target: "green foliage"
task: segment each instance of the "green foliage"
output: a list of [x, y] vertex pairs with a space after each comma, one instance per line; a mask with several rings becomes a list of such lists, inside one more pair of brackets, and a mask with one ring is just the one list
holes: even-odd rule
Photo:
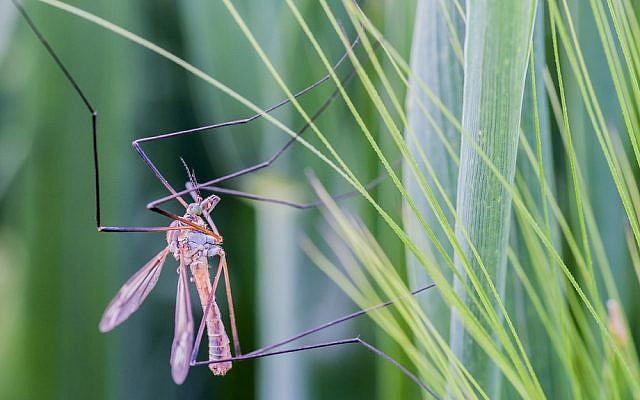
[[[418, 0], [410, 62], [395, 38], [407, 27], [380, 20], [375, 3], [364, 10], [353, 0], [274, 3], [261, 12], [229, 0], [217, 5], [182, 5], [186, 56], [156, 37], [133, 33], [135, 11], [129, 17], [103, 18], [57, 0], [40, 1], [92, 22], [71, 33], [72, 25], [50, 23], [51, 38], [80, 35], [98, 25], [152, 52], [186, 72], [177, 86], [194, 87], [198, 115], [213, 109], [263, 111], [261, 106], [283, 94], [293, 103], [287, 114], [264, 114], [262, 148], [277, 148], [270, 136], [278, 131], [295, 137], [294, 122], [309, 122], [309, 133], [296, 144], [296, 156], [287, 156], [277, 173], [244, 187], [298, 193], [296, 185], [280, 184], [282, 178], [312, 164], [332, 189], [346, 183], [364, 199], [357, 211], [347, 212], [315, 178], [312, 185], [325, 204], [323, 211], [329, 230], [323, 241], [310, 231], [302, 246], [308, 255], [360, 308], [391, 298], [400, 299], [394, 307], [370, 314], [386, 337], [384, 346], [406, 362], [439, 398], [640, 398], [640, 370], [634, 337], [638, 335], [638, 306], [633, 300], [640, 278], [640, 194], [636, 180], [640, 162], [640, 24], [632, 0], [554, 0], [523, 2]], [[28, 184], [17, 193], [29, 199], [29, 209], [46, 209], [49, 218], [23, 210], [10, 221], [28, 255], [23, 280], [30, 293], [24, 300], [29, 311], [49, 307], [52, 312], [27, 315], [17, 322], [24, 354], [16, 355], [15, 376], [43, 382], [24, 394], [69, 396], [71, 388], [89, 398], [90, 393], [131, 393], [125, 373], [107, 372], [96, 359], [126, 359], [133, 366], [144, 354], [113, 355], [117, 346], [98, 337], [89, 324], [68, 324], [69, 316], [94, 315], [108, 295], [92, 289], [103, 279], [113, 280], [109, 266], [129, 260], [102, 246], [95, 238], [82, 245], [69, 232], [86, 230], [89, 204], [69, 210], [67, 205], [88, 191], [75, 183], [91, 181], [89, 170], [77, 170], [84, 153], [51, 152], [56, 146], [79, 147], [76, 106], [50, 101], [65, 90], [53, 67], [36, 73], [23, 103], [37, 109], [34, 120], [6, 124], [26, 127], [23, 148], [29, 148]], [[121, 117], [103, 123], [118, 133], [132, 130], [139, 93], [130, 83], [144, 75], [141, 68], [123, 71], [123, 64], [113, 61], [124, 44], [101, 30], [105, 61], [87, 56], [88, 49], [65, 50], [70, 65], [96, 64], [91, 74], [122, 77], [122, 81], [92, 81], [92, 97], [103, 98], [101, 108]], [[314, 100], [294, 99], [288, 64], [302, 51], [316, 74], [328, 73], [341, 105], [329, 121], [311, 121]], [[276, 248], [288, 280], [294, 272], [295, 251], [271, 242], [273, 230], [258, 226], [260, 276], [270, 276], [269, 250]], [[252, 141], [202, 141], [216, 168], [237, 165], [237, 158], [252, 152]], [[301, 219], [289, 213], [273, 214], [268, 207], [257, 209], [258, 221], [282, 220], [280, 236], [294, 239], [297, 226], [319, 226], [317, 219]], [[340, 42], [355, 70], [358, 88], [346, 88], [331, 67], [337, 53], [326, 44]], [[131, 179], [142, 185], [126, 159], [110, 145], [105, 152], [113, 180]], [[92, 353], [79, 361], [56, 346], [34, 347], [47, 327], [48, 340], [71, 345], [82, 342]], [[124, 207], [137, 191], [110, 196], [110, 217], [142, 219]], [[41, 357], [72, 368], [70, 376], [92, 371], [77, 388], [50, 366], [36, 363]], [[438, 288], [417, 298], [409, 296], [408, 275], [413, 286], [431, 279]], [[329, 379], [360, 378], [374, 372], [354, 365]], [[233, 377], [223, 388], [239, 397], [251, 393]], [[389, 177], [375, 190], [365, 184], [379, 170]], [[242, 292], [253, 286], [251, 274], [236, 272]], [[380, 393], [406, 393], [401, 383], [386, 383]], [[366, 382], [342, 394], [347, 397], [373, 390]], [[233, 47], [214, 37], [219, 29], [234, 37]], [[240, 309], [253, 309], [253, 298], [245, 292]], [[329, 394], [330, 388], [310, 384], [309, 393]], [[269, 22], [286, 26], [270, 39]], [[211, 385], [203, 374], [192, 393]], [[216, 55], [243, 49], [238, 60]], [[298, 73], [294, 81], [310, 82], [315, 75]], [[292, 292], [282, 304], [306, 300]], [[18, 203], [18, 194], [7, 197], [7, 210]], [[360, 37], [359, 47], [351, 49], [351, 31]], [[83, 268], [102, 252], [98, 268]], [[240, 203], [247, 225], [254, 213]], [[266, 302], [268, 289], [261, 287], [258, 302]], [[203, 89], [203, 82], [217, 90], [215, 97]], [[250, 256], [240, 255], [237, 264], [253, 262]], [[135, 335], [144, 342], [144, 327], [138, 326]], [[64, 263], [60, 254], [73, 254], [73, 262]], [[47, 276], [37, 272], [42, 264], [50, 267]], [[19, 260], [21, 251], [1, 252]], [[305, 270], [303, 281], [319, 279]], [[237, 78], [240, 67], [252, 78]], [[30, 63], [44, 64], [41, 53]], [[42, 182], [56, 187], [54, 197]], [[19, 165], [20, 153], [7, 165]], [[21, 31], [15, 43], [28, 40]], [[393, 162], [402, 159], [402, 174]], [[139, 393], [154, 391], [148, 383]], [[244, 232], [235, 236], [246, 245]], [[261, 327], [271, 320], [262, 314]]]

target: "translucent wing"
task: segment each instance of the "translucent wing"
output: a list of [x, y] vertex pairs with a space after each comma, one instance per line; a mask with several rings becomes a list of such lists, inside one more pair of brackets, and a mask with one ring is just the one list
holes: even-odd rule
[[175, 328], [170, 361], [173, 379], [176, 384], [182, 384], [186, 378], [190, 365], [190, 357], [192, 352], [194, 327], [189, 294], [187, 283], [187, 277], [186, 268], [181, 258], [180, 273], [178, 280], [176, 299], [175, 322]]
[[155, 256], [128, 280], [122, 287], [106, 309], [99, 324], [99, 331], [106, 332], [111, 330], [128, 318], [132, 313], [136, 311], [157, 283], [162, 267], [169, 252], [169, 248], [165, 248]]

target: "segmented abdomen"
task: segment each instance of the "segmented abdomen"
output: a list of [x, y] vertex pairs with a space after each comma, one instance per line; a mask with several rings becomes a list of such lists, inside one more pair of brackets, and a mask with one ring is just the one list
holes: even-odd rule
[[[209, 361], [213, 361], [231, 358], [230, 343], [221, 316], [219, 308], [213, 295], [213, 303], [206, 318], [206, 322], [209, 344]], [[194, 279], [199, 296], [203, 311], [206, 312], [207, 305], [212, 287], [210, 279], [209, 268], [206, 258], [201, 258], [190, 265], [192, 275]], [[211, 364], [208, 366], [214, 375], [225, 375], [232, 367], [232, 363], [228, 360], [227, 362]]]
[[[230, 342], [225, 330], [223, 323], [220, 316], [220, 312], [215, 299], [207, 319], [207, 325], [209, 344], [209, 360], [212, 361], [232, 358], [229, 344]], [[209, 366], [214, 375], [225, 375], [227, 371], [232, 368], [232, 363], [229, 361], [221, 363], [211, 364]]]

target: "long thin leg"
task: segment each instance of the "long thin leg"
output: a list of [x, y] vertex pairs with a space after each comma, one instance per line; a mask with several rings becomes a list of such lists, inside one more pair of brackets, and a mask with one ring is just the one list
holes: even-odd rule
[[101, 232], [165, 232], [175, 230], [189, 230], [193, 228], [190, 226], [165, 226], [161, 227], [102, 227], [105, 228], [109, 228], [109, 230], [101, 230]]
[[195, 341], [192, 347], [191, 361], [192, 365], [196, 360], [200, 345], [203, 335], [206, 321], [206, 317], [210, 311], [213, 304], [213, 300], [218, 286], [220, 277], [223, 270], [223, 263], [221, 257], [218, 264], [217, 270], [207, 302], [207, 306], [203, 313], [199, 326]]
[[[310, 118], [295, 135], [291, 138], [267, 160], [242, 169], [205, 182], [172, 195], [160, 198], [148, 204], [147, 208], [151, 209], [178, 196], [209, 186], [215, 185], [271, 166], [289, 147], [301, 137], [310, 126], [329, 106], [339, 96], [340, 90], [336, 87], [331, 95]], [[217, 125], [212, 125], [205, 127], [192, 130], [178, 132], [179, 134], [196, 132], [208, 129], [214, 129], [225, 126], [238, 125], [250, 122], [262, 114], [258, 114], [253, 117], [242, 120], [233, 121]], [[356, 71], [352, 68], [348, 76], [341, 81], [341, 86], [346, 86], [356, 75]], [[169, 134], [156, 136], [146, 139], [153, 140], [169, 137], [175, 134]], [[339, 67], [347, 54], [346, 52], [334, 67], [334, 71]], [[278, 107], [287, 103], [287, 100], [283, 100], [280, 104], [266, 110], [269, 112]], [[360, 42], [358, 37], [351, 45], [351, 51]], [[375, 42], [374, 49], [379, 46], [379, 42]], [[296, 97], [307, 90], [308, 89], [293, 96]], [[328, 77], [326, 75], [322, 81], [324, 81]]]
[[[371, 312], [380, 309], [393, 305], [397, 301], [403, 300], [401, 298], [397, 298], [347, 315], [328, 322], [314, 328], [307, 330], [285, 340], [269, 345], [246, 354], [245, 356], [261, 354], [282, 346], [318, 332], [322, 331], [331, 327]], [[196, 363], [196, 358], [202, 338], [204, 329], [205, 317], [210, 309], [223, 267], [222, 262], [220, 262], [218, 268], [212, 287], [212, 291], [208, 300], [208, 305], [200, 324], [197, 337], [194, 345], [192, 357], [192, 363]], [[430, 284], [409, 293], [414, 296], [433, 288], [436, 284]], [[242, 354], [238, 351], [236, 355]]]
[[[287, 200], [264, 196], [250, 193], [233, 189], [224, 188], [216, 186], [207, 186], [199, 188], [205, 191], [223, 194], [263, 202], [278, 204], [302, 210], [310, 209], [322, 205], [322, 201], [318, 200], [306, 203], [299, 203]], [[381, 183], [388, 177], [388, 173], [383, 173], [365, 185], [365, 189], [369, 190], [377, 186]], [[346, 200], [360, 193], [357, 191], [350, 191], [337, 195], [333, 195], [332, 198], [337, 201]], [[397, 161], [394, 166], [394, 167], [399, 164]]]
[[[137, 139], [132, 142], [132, 145], [147, 164], [152, 170], [157, 171], [156, 167], [141, 146], [142, 143], [167, 139], [173, 137], [208, 131], [214, 131], [221, 128], [244, 125], [249, 123], [291, 102], [291, 99], [287, 98], [272, 106], [267, 108], [263, 113], [258, 113], [246, 118], [240, 119], [174, 132]], [[160, 199], [148, 204], [147, 208], [152, 209], [165, 202], [177, 197], [196, 190], [205, 185], [214, 184], [238, 177], [257, 170], [269, 167], [275, 161], [299, 138], [310, 125], [307, 121], [303, 127], [296, 135], [288, 140], [283, 147], [278, 150], [267, 160], [247, 168], [223, 176], [188, 189], [184, 190], [179, 193], [174, 193], [167, 199]], [[329, 98], [325, 101], [312, 117], [311, 122], [319, 117], [338, 96], [339, 90], [336, 88]], [[297, 98], [308, 93], [328, 80], [332, 76], [327, 73], [324, 77], [297, 93], [292, 97]], [[341, 66], [348, 57], [348, 52], [345, 52], [332, 68], [334, 72]], [[352, 68], [350, 73], [341, 83], [343, 86], [349, 83], [356, 75], [356, 71]], [[359, 38], [355, 38], [349, 49], [352, 50], [359, 44]]]
[[211, 292], [207, 301], [207, 306], [204, 311], [203, 316], [200, 322], [198, 332], [194, 343], [191, 361], [195, 363], [204, 331], [206, 318], [213, 304], [221, 273], [225, 273], [224, 274], [228, 307], [230, 316], [232, 335], [235, 355], [238, 356], [242, 354], [238, 334], [232, 295], [231, 290], [231, 285], [224, 251], [223, 249], [219, 255], [220, 258], [215, 278], [213, 283]]
[[[157, 227], [133, 227], [111, 226], [103, 226], [101, 220], [100, 193], [100, 179], [99, 158], [97, 134], [97, 112], [89, 100], [87, 96], [73, 77], [53, 48], [39, 30], [20, 2], [16, 0], [11, 1], [21, 14], [38, 40], [44, 47], [81, 99], [89, 113], [91, 118], [91, 131], [95, 189], [96, 226], [98, 231], [103, 232], [155, 232], [162, 231]], [[149, 166], [160, 181], [172, 194], [177, 193], [152, 163]], [[183, 200], [181, 196], [174, 197], [186, 208], [188, 204]]]
[[[339, 95], [339, 89], [336, 88], [329, 97], [316, 111], [310, 118], [309, 122], [305, 122], [301, 128], [296, 132], [295, 136], [291, 137], [287, 142], [270, 157], [264, 161], [242, 169], [202, 183], [179, 192], [156, 200], [151, 202], [146, 207], [150, 209], [173, 199], [177, 196], [181, 196], [193, 191], [200, 189], [239, 177], [269, 167], [290, 147], [303, 135], [314, 121], [321, 116], [324, 111], [328, 108]], [[356, 76], [356, 72], [352, 70], [347, 77], [342, 80], [341, 85], [345, 86]], [[215, 129], [224, 126], [228, 126], [223, 123], [218, 126], [213, 126], [208, 129]], [[248, 119], [243, 124], [254, 120], [255, 116]], [[339, 61], [334, 68], [340, 65]], [[182, 131], [186, 133], [191, 131]]]
[[199, 231], [208, 235], [214, 238], [218, 243], [222, 243], [222, 237], [218, 234], [206, 228], [192, 222], [187, 219], [164, 210], [157, 208], [152, 209], [160, 214], [168, 217], [174, 220], [182, 222], [186, 225], [190, 226], [191, 229]]
[[237, 357], [242, 354], [241, 351], [236, 321], [234, 307], [233, 299], [231, 291], [231, 285], [228, 270], [225, 253], [223, 251], [220, 257], [221, 257], [222, 265], [225, 281], [226, 295], [232, 334], [234, 345], [234, 353]]
[[[355, 338], [332, 342], [300, 347], [292, 349], [275, 351], [276, 349], [305, 337], [366, 314], [392, 305], [398, 301], [402, 301], [405, 297], [399, 297], [347, 315], [328, 322], [271, 345], [266, 346], [251, 352], [244, 355], [236, 356], [230, 359], [218, 361], [217, 362], [249, 360], [273, 355], [282, 354], [338, 345], [352, 343], [359, 343], [371, 351], [391, 362], [403, 372], [423, 388], [431, 393], [432, 392], [412, 374], [396, 361], [380, 350], [358, 338]], [[196, 340], [192, 361], [192, 366], [210, 365], [213, 362], [207, 361], [196, 361], [196, 357], [202, 334], [199, 334], [199, 339]], [[433, 288], [436, 284], [429, 284], [410, 293], [410, 296], [414, 296]], [[204, 325], [201, 321], [201, 331]]]
[[291, 349], [282, 350], [256, 354], [250, 353], [250, 354], [214, 361], [201, 361], [192, 363], [192, 366], [201, 366], [219, 363], [228, 362], [243, 361], [261, 358], [278, 355], [305, 351], [323, 348], [334, 347], [349, 344], [359, 344], [363, 346], [374, 354], [383, 358], [392, 364], [435, 399], [439, 398], [432, 389], [425, 384], [414, 374], [396, 360], [386, 353], [358, 337], [303, 346]]
[[[18, 0], [12, 0], [14, 6], [18, 9], [31, 29], [70, 83], [85, 105], [91, 116], [92, 134], [92, 145], [94, 166], [95, 188], [96, 226], [99, 232], [147, 232], [146, 227], [102, 226], [100, 207], [100, 183], [97, 132], [97, 113], [90, 101], [52, 47], [41, 33], [26, 11]], [[265, 113], [259, 113], [247, 118], [231, 121], [139, 139], [133, 141], [132, 145], [143, 161], [161, 183], [172, 195], [171, 199], [176, 199], [186, 208], [187, 204], [182, 197], [188, 190], [177, 193], [144, 151], [141, 144], [146, 142], [211, 130], [224, 127], [241, 125], [249, 123], [261, 117]], [[284, 152], [296, 140], [291, 140], [268, 161], [237, 174], [229, 174], [224, 180], [230, 179], [268, 166]], [[330, 79], [330, 74], [327, 74], [322, 78], [294, 95], [298, 97], [308, 93]], [[180, 220], [174, 215], [157, 207], [161, 203], [146, 206], [150, 210], [175, 220]], [[288, 98], [264, 110], [269, 113], [291, 102]], [[338, 69], [349, 56], [346, 51], [334, 66], [334, 71]], [[351, 50], [356, 47], [359, 42], [358, 38], [351, 44]], [[338, 95], [333, 94], [329, 103]], [[215, 180], [207, 183], [214, 184], [220, 180]], [[355, 73], [352, 68], [350, 80]], [[150, 232], [157, 231], [153, 227]], [[328, 105], [322, 107], [322, 111], [327, 107]]]
[[[379, 309], [385, 308], [392, 305], [397, 301], [403, 300], [401, 298], [397, 298], [347, 315], [328, 322], [314, 328], [307, 330], [287, 339], [271, 345], [258, 349], [246, 354], [249, 355], [253, 355], [262, 353], [269, 351], [305, 337], [324, 330], [339, 324]], [[435, 284], [430, 284], [411, 292], [411, 295], [414, 296], [434, 287], [435, 287]]]
[[[264, 115], [272, 112], [281, 107], [290, 103], [291, 99], [287, 98], [265, 109], [263, 113], [258, 113], [248, 117], [194, 128], [147, 137], [141, 138], [134, 140], [134, 147], [138, 147], [142, 143], [166, 139], [179, 136], [214, 130], [226, 127], [240, 126], [251, 122], [258, 119]], [[310, 92], [330, 79], [331, 75], [327, 74], [317, 81], [293, 95], [294, 98], [298, 98]], [[332, 69], [335, 73], [348, 57], [348, 52], [345, 52], [335, 64]], [[359, 38], [355, 38], [350, 47], [352, 51], [359, 43]]]
[[[338, 96], [339, 90], [335, 89], [331, 95], [310, 118], [310, 122], [305, 122], [301, 129], [267, 160], [257, 164], [206, 182], [201, 184], [192, 185], [188, 185], [186, 189], [161, 198], [147, 204], [147, 208], [156, 212], [170, 217], [176, 220], [176, 216], [169, 213], [159, 208], [159, 205], [189, 193], [193, 196], [193, 193], [216, 183], [222, 182], [266, 168], [272, 165], [308, 128], [312, 122], [320, 116]], [[139, 140], [132, 143], [134, 147], [150, 168], [160, 174], [158, 170], [139, 144], [146, 140], [156, 140], [174, 136], [173, 134], [168, 134]], [[272, 202], [291, 206], [302, 209], [315, 207], [321, 203], [317, 202], [312, 203], [307, 206], [303, 205], [296, 207], [294, 202], [280, 201], [274, 199]], [[238, 125], [250, 122], [257, 118], [260, 114], [243, 120], [234, 121], [232, 125]], [[342, 82], [343, 86], [348, 84], [355, 76], [355, 72], [353, 69], [348, 76]], [[383, 181], [387, 175], [382, 175], [367, 185], [372, 187]], [[217, 238], [217, 228], [207, 213], [205, 213], [207, 221], [215, 233]], [[340, 195], [337, 199], [350, 197], [358, 193], [354, 191]], [[213, 125], [205, 128], [211, 130], [225, 126], [226, 122], [218, 125]], [[177, 132], [180, 134], [188, 134], [201, 129], [197, 128], [193, 130]], [[284, 101], [267, 110], [271, 111], [288, 102]], [[296, 95], [301, 95], [307, 92], [311, 88], [315, 87], [314, 84]], [[244, 197], [260, 200], [260, 196], [253, 195], [249, 195]], [[336, 68], [342, 63], [343, 58], [333, 67]], [[352, 46], [358, 44], [356, 40]], [[263, 197], [264, 201], [271, 201]]]

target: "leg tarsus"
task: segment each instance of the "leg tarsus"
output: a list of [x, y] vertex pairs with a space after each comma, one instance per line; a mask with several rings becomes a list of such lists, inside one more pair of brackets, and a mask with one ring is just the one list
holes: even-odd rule
[[[289, 353], [354, 343], [359, 343], [359, 344], [390, 362], [422, 388], [435, 398], [438, 398], [432, 391], [413, 374], [391, 357], [374, 346], [363, 340], [358, 337], [311, 345], [304, 346], [292, 349], [282, 350], [275, 350], [287, 344], [336, 325], [374, 311], [393, 305], [395, 302], [400, 301], [406, 296], [402, 296], [361, 310], [336, 319], [279, 342], [253, 351], [244, 355], [237, 355], [231, 358], [214, 362], [206, 361], [196, 361], [197, 348], [194, 349], [194, 353], [191, 362], [191, 366], [199, 366], [222, 362], [235, 361], [241, 361]], [[435, 286], [435, 284], [430, 284], [412, 291], [407, 296], [415, 296]], [[196, 346], [199, 346], [199, 340]]]
[[373, 353], [383, 358], [394, 366], [403, 373], [415, 383], [431, 395], [434, 399], [438, 399], [438, 396], [425, 384], [414, 374], [408, 370], [408, 369], [386, 353], [358, 337], [356, 338], [357, 342]]
[[305, 351], [323, 348], [352, 344], [359, 344], [376, 355], [383, 358], [399, 370], [420, 387], [428, 393], [435, 399], [438, 399], [438, 396], [414, 374], [391, 356], [374, 346], [358, 337], [345, 339], [303, 346], [295, 348], [283, 350], [279, 350], [263, 353], [250, 353], [246, 355], [238, 356], [212, 362], [210, 361], [200, 361], [192, 362], [191, 366], [201, 366], [219, 363], [242, 361], [272, 356]]

